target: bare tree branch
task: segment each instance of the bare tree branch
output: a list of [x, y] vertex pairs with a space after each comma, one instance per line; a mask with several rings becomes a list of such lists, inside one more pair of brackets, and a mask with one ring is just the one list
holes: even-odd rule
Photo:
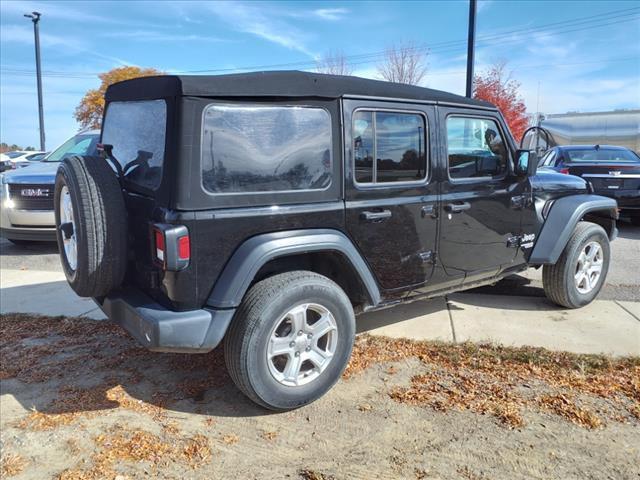
[[415, 85], [419, 85], [427, 72], [427, 65], [426, 61], [429, 53], [427, 49], [421, 46], [417, 46], [412, 42], [407, 42], [396, 45], [393, 45], [387, 49], [384, 60], [377, 67], [378, 73], [386, 80], [391, 82]]
[[331, 51], [321, 56], [323, 57], [316, 62], [316, 69], [319, 73], [323, 73], [337, 75], [350, 75], [353, 73], [353, 69], [349, 64], [346, 57], [342, 51], [337, 51], [333, 52]]

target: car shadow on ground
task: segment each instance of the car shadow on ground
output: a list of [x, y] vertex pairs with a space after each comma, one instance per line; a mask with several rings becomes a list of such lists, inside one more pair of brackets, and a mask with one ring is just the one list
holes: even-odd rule
[[26, 410], [46, 415], [106, 413], [112, 409], [121, 408], [147, 414], [153, 417], [178, 413], [234, 417], [261, 416], [273, 413], [252, 403], [233, 384], [225, 367], [222, 346], [207, 354], [175, 354], [151, 352], [140, 346], [117, 326], [110, 322], [89, 320], [84, 318], [42, 317], [9, 314], [2, 317], [0, 352], [0, 394], [12, 396]]
[[53, 242], [28, 242], [19, 244], [15, 244], [3, 238], [0, 242], [0, 256], [32, 256], [52, 254], [57, 254], [58, 252], [57, 243]]

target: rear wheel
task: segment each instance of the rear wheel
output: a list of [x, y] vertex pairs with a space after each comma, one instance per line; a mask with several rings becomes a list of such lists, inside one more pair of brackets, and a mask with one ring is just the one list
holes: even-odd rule
[[350, 301], [342, 289], [330, 279], [312, 272], [296, 271], [276, 275], [255, 284], [246, 295], [225, 337], [224, 350], [227, 367], [234, 382], [241, 391], [257, 404], [273, 410], [285, 410], [297, 408], [312, 402], [322, 396], [337, 382], [348, 362], [355, 336], [355, 317]]
[[70, 285], [79, 296], [90, 297], [97, 297], [105, 295], [122, 283], [126, 269], [127, 243], [126, 211], [120, 186], [114, 172], [103, 158], [88, 156], [75, 156], [67, 158], [60, 164], [56, 177], [54, 197], [54, 208], [57, 230], [56, 234], [63, 270]]
[[557, 263], [553, 265], [544, 265], [543, 270], [543, 284], [546, 296], [555, 303], [566, 308], [577, 308], [587, 305], [597, 296], [603, 285], [607, 274], [610, 260], [610, 247], [608, 237], [605, 231], [601, 226], [588, 222], [579, 222], [575, 229]]

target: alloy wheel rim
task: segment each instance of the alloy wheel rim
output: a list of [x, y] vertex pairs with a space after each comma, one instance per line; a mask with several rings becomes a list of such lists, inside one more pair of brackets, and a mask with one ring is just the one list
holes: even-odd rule
[[66, 185], [61, 188], [59, 207], [60, 228], [63, 241], [65, 258], [71, 270], [75, 271], [77, 267], [77, 242], [73, 207], [70, 193]]
[[331, 362], [337, 348], [338, 336], [337, 323], [332, 313], [324, 306], [314, 303], [305, 303], [292, 308], [283, 315], [276, 323], [270, 334], [267, 350], [267, 363], [271, 374], [280, 383], [286, 386], [299, 386], [307, 384], [318, 378], [326, 369]]
[[584, 294], [590, 293], [597, 285], [602, 272], [604, 255], [602, 247], [599, 243], [594, 241], [585, 245], [578, 258], [574, 275], [575, 286], [579, 293]]

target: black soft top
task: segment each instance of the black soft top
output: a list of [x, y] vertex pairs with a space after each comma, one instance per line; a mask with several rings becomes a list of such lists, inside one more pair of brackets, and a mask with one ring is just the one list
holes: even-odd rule
[[301, 98], [308, 97], [337, 99], [346, 96], [362, 96], [461, 104], [465, 105], [494, 108], [491, 104], [442, 91], [409, 85], [368, 79], [358, 77], [331, 75], [298, 71], [265, 71], [257, 72], [212, 76], [190, 75], [170, 75], [138, 78], [115, 83], [107, 89], [105, 97], [107, 102], [114, 101], [140, 100], [187, 96], [212, 97], [292, 97]]

